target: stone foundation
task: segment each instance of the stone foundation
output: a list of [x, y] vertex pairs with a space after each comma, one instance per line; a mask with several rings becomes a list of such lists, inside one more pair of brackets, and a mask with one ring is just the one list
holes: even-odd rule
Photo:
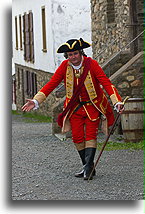
[[[16, 76], [16, 100], [17, 110], [20, 111], [21, 111], [21, 107], [26, 103], [26, 99], [32, 99], [35, 94], [34, 92], [34, 94], [30, 92], [28, 94], [28, 87], [26, 77], [26, 71], [28, 71], [31, 73], [37, 74], [36, 75], [36, 93], [48, 82], [53, 74], [40, 70], [33, 69], [31, 68], [16, 64], [15, 66]], [[39, 114], [51, 116], [53, 115], [53, 109], [57, 102], [57, 104], [61, 102], [62, 98], [58, 98], [55, 96], [55, 92], [52, 92], [46, 100], [41, 104], [39, 109], [37, 111]]]

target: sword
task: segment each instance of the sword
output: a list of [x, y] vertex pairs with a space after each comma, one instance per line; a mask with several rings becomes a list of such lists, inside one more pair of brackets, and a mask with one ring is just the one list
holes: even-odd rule
[[[113, 133], [115, 129], [114, 128], [121, 114], [119, 113], [118, 113], [112, 126], [107, 137], [103, 146], [99, 154], [97, 159], [91, 172], [89, 176], [88, 181], [89, 181], [92, 176], [93, 172], [95, 169], [99, 161], [102, 154], [107, 143], [109, 139], [111, 134], [113, 134]], [[127, 96], [124, 100], [122, 104], [125, 105], [125, 103], [129, 98], [129, 96]]]

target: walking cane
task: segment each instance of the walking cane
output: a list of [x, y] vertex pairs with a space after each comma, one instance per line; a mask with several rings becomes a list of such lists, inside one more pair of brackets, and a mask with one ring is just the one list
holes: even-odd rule
[[[101, 156], [108, 141], [111, 134], [113, 134], [114, 130], [114, 128], [120, 116], [120, 113], [118, 113], [112, 126], [107, 137], [103, 146], [96, 161], [92, 170], [89, 176], [88, 181], [89, 181], [92, 176], [93, 172], [97, 165]], [[125, 102], [129, 99], [129, 96], [128, 96], [124, 99], [123, 104], [124, 106]]]

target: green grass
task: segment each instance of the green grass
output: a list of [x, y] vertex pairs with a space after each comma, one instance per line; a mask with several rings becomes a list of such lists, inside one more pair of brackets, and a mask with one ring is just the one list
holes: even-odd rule
[[[141, 142], [108, 142], [104, 150], [106, 151], [119, 150], [126, 150], [126, 149], [131, 151], [138, 150], [143, 150], [144, 148], [144, 141], [139, 141]], [[100, 150], [102, 149], [103, 143], [98, 143], [98, 145], [97, 149]]]
[[22, 116], [24, 122], [31, 123], [45, 122], [48, 123], [52, 122], [52, 118], [49, 116], [41, 115], [35, 112], [27, 112], [21, 113], [23, 112], [13, 111], [12, 109], [12, 114], [14, 115], [18, 115]]
[[13, 110], [12, 109], [12, 114], [15, 115], [21, 115], [23, 114], [17, 111]]

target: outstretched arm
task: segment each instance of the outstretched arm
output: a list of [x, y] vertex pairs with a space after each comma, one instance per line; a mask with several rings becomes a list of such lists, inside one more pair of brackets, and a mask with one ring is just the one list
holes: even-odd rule
[[53, 91], [64, 78], [64, 76], [66, 69], [67, 64], [67, 60], [66, 60], [62, 62], [60, 66], [59, 66], [54, 74], [48, 83], [42, 87], [34, 97], [33, 99], [27, 99], [27, 103], [22, 107], [22, 111], [29, 111], [33, 109], [35, 110], [35, 109], [39, 108], [39, 104], [41, 104], [45, 99], [46, 101], [47, 96]]

